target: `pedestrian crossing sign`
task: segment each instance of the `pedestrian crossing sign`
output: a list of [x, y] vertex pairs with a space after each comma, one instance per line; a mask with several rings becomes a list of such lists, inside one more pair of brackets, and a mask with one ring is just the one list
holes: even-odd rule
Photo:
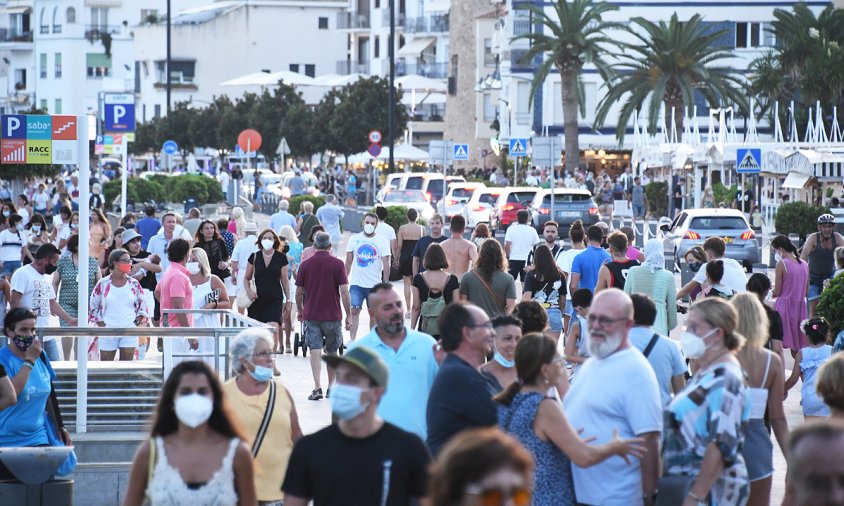
[[468, 160], [469, 156], [468, 149], [468, 144], [453, 144], [453, 160]]
[[736, 172], [739, 174], [757, 174], [761, 172], [762, 164], [761, 148], [737, 148], [736, 167]]
[[513, 157], [522, 157], [527, 156], [527, 138], [511, 138], [509, 141], [509, 155]]

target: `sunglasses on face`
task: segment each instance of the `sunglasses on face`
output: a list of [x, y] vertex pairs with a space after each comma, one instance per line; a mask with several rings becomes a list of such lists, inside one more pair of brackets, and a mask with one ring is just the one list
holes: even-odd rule
[[531, 499], [531, 492], [527, 487], [499, 488], [482, 488], [479, 486], [469, 486], [466, 491], [467, 494], [478, 498], [478, 504], [482, 506], [503, 506], [508, 499], [516, 506], [529, 506]]

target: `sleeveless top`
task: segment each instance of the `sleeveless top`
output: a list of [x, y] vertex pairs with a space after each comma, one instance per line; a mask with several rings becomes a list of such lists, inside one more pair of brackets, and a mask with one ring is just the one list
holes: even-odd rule
[[147, 496], [152, 506], [179, 506], [187, 504], [209, 506], [237, 506], [238, 498], [234, 486], [235, 479], [233, 468], [233, 461], [236, 448], [240, 442], [238, 438], [233, 438], [219, 468], [208, 482], [198, 488], [194, 488], [185, 483], [178, 470], [169, 465], [162, 437], [155, 437], [157, 463], [154, 468], [152, 479], [147, 488]]
[[834, 250], [837, 247], [835, 233], [831, 236], [832, 248], [822, 248], [821, 243], [822, 237], [819, 231], [815, 236], [816, 244], [814, 249], [810, 254], [808, 258], [810, 282], [820, 282], [831, 277], [835, 270]]
[[[208, 303], [208, 298], [214, 291], [211, 287], [211, 281], [209, 276], [208, 281], [198, 285], [193, 285], [193, 309], [200, 309]], [[197, 328], [214, 328], [220, 326], [220, 320], [219, 315], [211, 314], [195, 314], [193, 326]], [[219, 299], [219, 292], [217, 296]]]
[[765, 372], [761, 383], [761, 387], [757, 388], [749, 387], [748, 389], [750, 400], [750, 420], [758, 419], [764, 419], [765, 411], [767, 406], [768, 396], [768, 389], [764, 387], [767, 381], [767, 379], [771, 362], [772, 353], [767, 353], [768, 357]]
[[611, 287], [617, 288], [623, 290], [624, 288], [628, 273], [630, 268], [641, 265], [638, 260], [629, 260], [625, 262], [612, 261], [605, 264], [611, 275]]
[[562, 450], [551, 442], [540, 439], [534, 431], [534, 424], [540, 404], [546, 397], [539, 393], [533, 392], [528, 393], [520, 392], [514, 398], [510, 406], [499, 406], [498, 411], [499, 426], [518, 440], [521, 445], [531, 453], [536, 464], [535, 470], [533, 495], [531, 504], [535, 506], [554, 506], [571, 505], [575, 503], [575, 497], [571, 471], [571, 462]]

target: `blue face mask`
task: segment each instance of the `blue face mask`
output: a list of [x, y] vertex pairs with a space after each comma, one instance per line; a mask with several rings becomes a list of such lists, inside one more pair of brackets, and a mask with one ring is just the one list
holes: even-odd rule
[[338, 416], [340, 420], [347, 421], [354, 418], [362, 413], [368, 407], [369, 403], [361, 403], [361, 395], [364, 390], [355, 386], [339, 384], [334, 384], [331, 389], [331, 395], [330, 400], [332, 413]]
[[273, 370], [274, 369], [258, 365], [252, 364], [255, 368], [254, 371], [249, 370], [249, 374], [258, 382], [267, 382], [271, 380], [273, 376]]
[[495, 352], [494, 356], [494, 360], [498, 363], [503, 367], [509, 369], [515, 367], [515, 363], [514, 360], [508, 360], [504, 357], [498, 352]]

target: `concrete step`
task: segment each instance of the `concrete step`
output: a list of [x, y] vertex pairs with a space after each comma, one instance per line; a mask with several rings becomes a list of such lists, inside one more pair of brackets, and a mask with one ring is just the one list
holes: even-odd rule
[[105, 433], [101, 432], [91, 432], [83, 434], [72, 434], [74, 447], [80, 465], [98, 463], [102, 464], [131, 463], [137, 448], [143, 441], [149, 438], [149, 432], [123, 430]]

